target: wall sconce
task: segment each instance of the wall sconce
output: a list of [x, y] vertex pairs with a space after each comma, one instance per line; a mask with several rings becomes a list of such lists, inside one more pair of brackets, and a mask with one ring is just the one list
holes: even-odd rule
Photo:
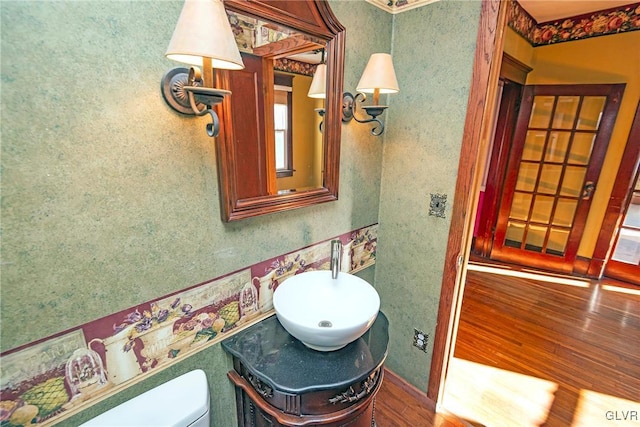
[[222, 0], [186, 0], [165, 55], [167, 58], [195, 66], [190, 68], [178, 67], [168, 70], [162, 78], [162, 93], [165, 100], [173, 109], [182, 114], [202, 116], [209, 113], [213, 122], [207, 125], [207, 132], [210, 137], [217, 136], [219, 131], [219, 118], [211, 107], [223, 101], [224, 97], [232, 93], [227, 90], [214, 88], [213, 68], [236, 70], [243, 69], [244, 67]]
[[308, 93], [308, 97], [312, 98], [321, 99], [326, 99], [326, 64], [321, 63], [317, 65], [315, 74], [314, 74], [310, 88]]
[[[326, 99], [326, 66], [324, 58], [325, 52], [323, 48], [322, 53], [322, 58], [321, 63], [316, 66], [316, 70], [312, 80], [308, 94], [308, 97], [318, 99]], [[323, 118], [325, 114], [325, 108], [316, 108], [315, 110], [322, 119], [320, 123], [319, 128], [320, 132], [324, 131], [323, 130]]]
[[[343, 95], [343, 112], [342, 122], [347, 123], [353, 119], [357, 122], [362, 123], [377, 123], [371, 130], [372, 135], [377, 136], [381, 135], [384, 131], [384, 123], [378, 118], [388, 106], [384, 105], [379, 105], [379, 98], [380, 94], [388, 94], [400, 92], [394, 69], [391, 55], [384, 53], [376, 53], [371, 55], [368, 63], [356, 88], [357, 92], [355, 96], [347, 91]], [[357, 102], [363, 103], [366, 99], [365, 93], [373, 93], [372, 105], [361, 105], [361, 107], [370, 118], [361, 119], [356, 116]]]

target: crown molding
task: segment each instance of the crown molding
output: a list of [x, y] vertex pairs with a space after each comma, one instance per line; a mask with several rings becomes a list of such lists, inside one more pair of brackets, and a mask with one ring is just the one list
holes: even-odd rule
[[410, 10], [430, 4], [440, 0], [365, 0], [369, 3], [387, 12], [392, 14], [396, 14]]

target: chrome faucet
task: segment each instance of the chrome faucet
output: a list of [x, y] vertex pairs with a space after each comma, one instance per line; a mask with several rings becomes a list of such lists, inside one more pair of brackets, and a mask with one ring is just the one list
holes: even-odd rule
[[341, 262], [342, 242], [339, 240], [331, 240], [331, 265], [332, 279], [337, 279], [341, 266]]

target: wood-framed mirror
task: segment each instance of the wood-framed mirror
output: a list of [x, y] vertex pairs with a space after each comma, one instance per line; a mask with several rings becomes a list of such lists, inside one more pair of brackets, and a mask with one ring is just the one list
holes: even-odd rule
[[[221, 123], [220, 134], [216, 142], [222, 220], [226, 222], [337, 200], [338, 195], [341, 124], [341, 97], [343, 85], [345, 30], [336, 18], [325, 0], [226, 0], [224, 3], [242, 55], [245, 69], [238, 71], [216, 70], [217, 87], [231, 90], [232, 94], [216, 107]], [[317, 65], [323, 58], [326, 62], [326, 99], [308, 98], [308, 89]], [[310, 151], [310, 156], [301, 160], [300, 153]], [[275, 104], [284, 104], [286, 108], [278, 108]]]

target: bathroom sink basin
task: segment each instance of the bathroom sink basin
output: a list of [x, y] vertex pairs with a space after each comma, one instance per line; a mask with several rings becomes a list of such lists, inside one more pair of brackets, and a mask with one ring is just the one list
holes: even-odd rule
[[380, 307], [380, 300], [377, 291], [366, 281], [354, 275], [340, 272], [337, 279], [332, 279], [331, 270], [322, 270], [301, 273], [287, 279], [276, 288], [273, 298], [273, 303], [277, 317], [284, 329], [308, 347], [320, 351], [332, 351], [340, 349], [361, 336], [369, 329], [375, 320]]

